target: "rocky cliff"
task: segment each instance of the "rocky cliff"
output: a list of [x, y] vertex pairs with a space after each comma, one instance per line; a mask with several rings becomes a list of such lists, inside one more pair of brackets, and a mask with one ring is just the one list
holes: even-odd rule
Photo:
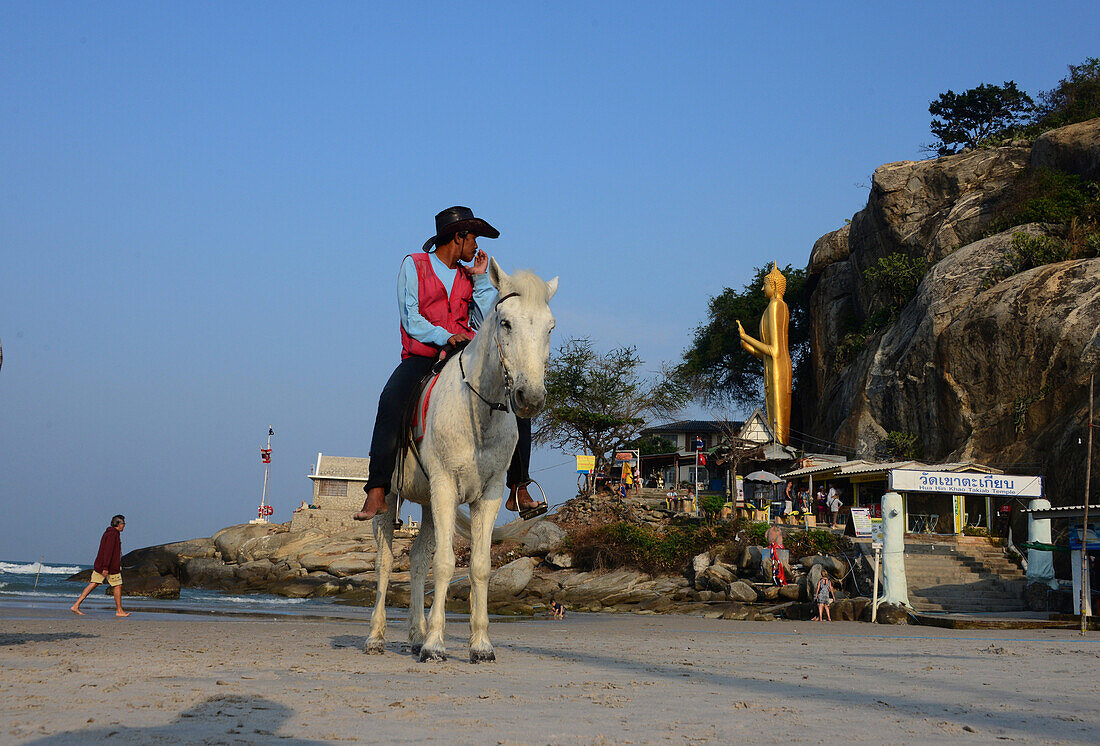
[[[845, 226], [822, 237], [814, 244], [809, 263], [812, 381], [802, 389], [802, 403], [810, 433], [859, 456], [881, 455], [881, 445], [891, 430], [914, 435], [925, 460], [976, 460], [1019, 473], [1041, 473], [1054, 504], [1081, 503], [1083, 494], [1086, 428], [1089, 377], [1100, 365], [1100, 258], [1079, 258], [1008, 273], [1016, 233], [1063, 235], [1077, 226], [1038, 224], [1016, 225], [995, 233], [1020, 181], [1035, 169], [1053, 169], [1100, 181], [1100, 123], [1098, 119], [1046, 133], [1033, 144], [974, 151], [927, 161], [891, 163], [876, 169], [867, 205]], [[891, 298], [871, 279], [880, 258], [900, 258], [927, 271], [912, 298], [888, 315]]]

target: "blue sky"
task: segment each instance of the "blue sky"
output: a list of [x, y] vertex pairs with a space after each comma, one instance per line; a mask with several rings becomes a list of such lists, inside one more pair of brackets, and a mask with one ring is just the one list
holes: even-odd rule
[[[400, 259], [433, 233], [433, 214], [450, 204], [467, 204], [501, 230], [501, 239], [481, 242], [504, 266], [560, 276], [557, 341], [588, 335], [602, 348], [635, 344], [651, 370], [680, 356], [712, 295], [747, 281], [753, 267], [772, 260], [804, 267], [814, 240], [863, 207], [872, 171], [882, 163], [924, 157], [930, 100], [943, 91], [1012, 79], [1031, 94], [1053, 86], [1071, 64], [1097, 54], [1098, 12], [1095, 3], [784, 4], [779, 10], [728, 3], [116, 3], [4, 2], [0, 2], [0, 429], [0, 496], [13, 529], [0, 549], [3, 559], [90, 562], [100, 530], [114, 512], [128, 514], [127, 548], [202, 535], [253, 517], [264, 477], [257, 451], [271, 422], [276, 430], [270, 494], [280, 521], [311, 491], [307, 473], [317, 454], [366, 455], [378, 392], [399, 357], [394, 283]], [[557, 502], [575, 482], [568, 455], [536, 452], [533, 466]]]

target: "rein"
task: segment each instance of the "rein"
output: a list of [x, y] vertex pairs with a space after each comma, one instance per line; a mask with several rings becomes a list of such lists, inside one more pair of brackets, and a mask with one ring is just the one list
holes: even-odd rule
[[[462, 357], [465, 347], [459, 354], [459, 365], [463, 383], [483, 402], [493, 411], [508, 412], [509, 410], [507, 403], [491, 402], [473, 387], [466, 377]], [[513, 380], [507, 366], [502, 347], [498, 335], [495, 340], [499, 359], [499, 364], [503, 375], [506, 402], [510, 400]], [[520, 295], [515, 292], [511, 292], [499, 298], [494, 305], [494, 311], [505, 300]]]

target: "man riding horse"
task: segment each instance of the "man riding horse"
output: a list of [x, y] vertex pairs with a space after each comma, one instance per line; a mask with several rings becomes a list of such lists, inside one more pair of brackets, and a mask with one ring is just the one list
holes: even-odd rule
[[[402, 347], [401, 362], [391, 375], [381, 394], [371, 443], [368, 480], [364, 488], [367, 494], [362, 510], [354, 515], [355, 520], [368, 520], [385, 511], [398, 451], [402, 444], [403, 415], [419, 381], [427, 375], [442, 348], [447, 345], [460, 346], [473, 338], [479, 325], [491, 308], [496, 291], [486, 276], [489, 258], [477, 245], [477, 237], [498, 238], [500, 232], [484, 220], [476, 217], [468, 207], [454, 206], [435, 215], [436, 234], [425, 242], [421, 253], [404, 257], [398, 281], [398, 294]], [[509, 496], [506, 507], [527, 518], [546, 512], [546, 502], [534, 500], [527, 490], [531, 443], [531, 419], [517, 417], [519, 438], [507, 475]], [[473, 263], [468, 268], [459, 262]]]

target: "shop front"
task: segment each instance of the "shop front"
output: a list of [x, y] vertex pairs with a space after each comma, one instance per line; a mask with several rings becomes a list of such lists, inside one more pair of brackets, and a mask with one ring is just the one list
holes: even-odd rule
[[1042, 496], [1042, 481], [1040, 477], [982, 473], [975, 470], [961, 471], [939, 471], [904, 468], [888, 470], [887, 486], [890, 490], [902, 494], [907, 530], [912, 533], [939, 534], [961, 534], [968, 527], [992, 530], [994, 513], [1008, 500]]

